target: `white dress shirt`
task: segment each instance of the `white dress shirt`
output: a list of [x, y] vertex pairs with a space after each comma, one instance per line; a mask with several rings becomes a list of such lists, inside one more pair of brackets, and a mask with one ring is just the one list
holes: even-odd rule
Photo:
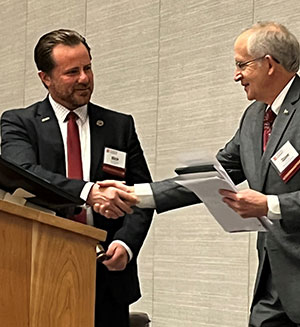
[[[81, 150], [82, 166], [83, 174], [83, 180], [88, 182], [90, 178], [90, 162], [91, 158], [90, 153], [90, 135], [89, 120], [87, 116], [87, 105], [84, 105], [75, 109], [74, 112], [79, 117], [76, 121], [79, 129], [80, 142]], [[66, 176], [68, 176], [68, 165], [67, 142], [67, 122], [66, 117], [70, 111], [66, 108], [60, 104], [54, 101], [50, 94], [49, 96], [49, 100], [58, 121], [63, 141], [65, 154]], [[81, 192], [80, 197], [86, 202], [89, 193], [94, 183], [89, 182], [84, 187]], [[87, 208], [87, 224], [93, 225], [93, 217], [91, 208]]]
[[[91, 146], [90, 133], [90, 129], [87, 109], [87, 105], [84, 105], [75, 109], [73, 112], [77, 114], [79, 118], [75, 121], [78, 125], [79, 131], [81, 151], [82, 164], [83, 174], [83, 180], [87, 182], [83, 188], [80, 195], [80, 196], [85, 202], [87, 199], [90, 191], [94, 183], [90, 181]], [[58, 121], [62, 136], [63, 140], [66, 162], [66, 171], [68, 176], [67, 134], [67, 123], [66, 116], [71, 111], [55, 101], [49, 93], [49, 100]], [[118, 243], [122, 245], [126, 250], [129, 256], [129, 262], [132, 258], [133, 254], [130, 248], [122, 240], [116, 240], [111, 243]], [[87, 224], [93, 225], [93, 218], [92, 209], [87, 205]]]

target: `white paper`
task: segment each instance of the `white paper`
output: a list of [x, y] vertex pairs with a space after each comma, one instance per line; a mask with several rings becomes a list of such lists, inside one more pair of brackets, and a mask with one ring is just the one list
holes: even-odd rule
[[272, 223], [268, 218], [264, 217], [243, 218], [226, 204], [222, 201], [222, 197], [219, 193], [219, 189], [225, 189], [237, 192], [237, 189], [233, 182], [220, 163], [215, 162], [214, 165], [217, 170], [216, 172], [200, 173], [186, 174], [178, 176], [176, 182], [187, 188], [196, 194], [203, 202], [207, 208], [224, 230], [228, 232], [257, 231], [266, 231]]
[[5, 201], [11, 202], [14, 203], [21, 205], [25, 205], [26, 201], [27, 203], [27, 198], [31, 198], [36, 196], [32, 194], [21, 188], [17, 188], [14, 192], [15, 193], [11, 194], [2, 190], [1, 193], [1, 198]]

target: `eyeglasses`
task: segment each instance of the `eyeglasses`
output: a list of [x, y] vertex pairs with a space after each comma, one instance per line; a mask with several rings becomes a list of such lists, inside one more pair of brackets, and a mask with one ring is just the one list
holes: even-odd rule
[[[236, 67], [240, 69], [244, 69], [247, 65], [258, 60], [264, 59], [266, 55], [256, 58], [254, 58], [254, 59], [242, 62], [238, 61], [235, 62]], [[276, 58], [272, 57], [275, 62], [280, 63]]]

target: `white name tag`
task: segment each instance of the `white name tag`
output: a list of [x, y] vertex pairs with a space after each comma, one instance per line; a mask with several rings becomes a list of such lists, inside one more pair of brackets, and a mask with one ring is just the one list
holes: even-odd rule
[[125, 168], [126, 158], [126, 153], [121, 151], [116, 150], [109, 148], [106, 147], [104, 150], [104, 160], [103, 162], [104, 164], [119, 168], [123, 169]]
[[271, 161], [276, 168], [280, 174], [297, 158], [299, 154], [289, 141], [287, 141], [276, 153], [271, 159]]

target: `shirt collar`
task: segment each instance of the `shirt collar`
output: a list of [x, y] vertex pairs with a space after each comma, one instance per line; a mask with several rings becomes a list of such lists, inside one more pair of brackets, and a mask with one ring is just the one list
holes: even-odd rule
[[[49, 95], [49, 100], [52, 107], [58, 120], [58, 121], [63, 122], [65, 121], [67, 114], [71, 111], [54, 100], [50, 94]], [[83, 125], [86, 122], [88, 113], [87, 112], [87, 104], [74, 109], [73, 112], [77, 114], [79, 118]]]
[[271, 106], [272, 107], [272, 111], [277, 115], [278, 115], [280, 108], [291, 86], [295, 78], [295, 75], [287, 84], [276, 98], [273, 102]]

